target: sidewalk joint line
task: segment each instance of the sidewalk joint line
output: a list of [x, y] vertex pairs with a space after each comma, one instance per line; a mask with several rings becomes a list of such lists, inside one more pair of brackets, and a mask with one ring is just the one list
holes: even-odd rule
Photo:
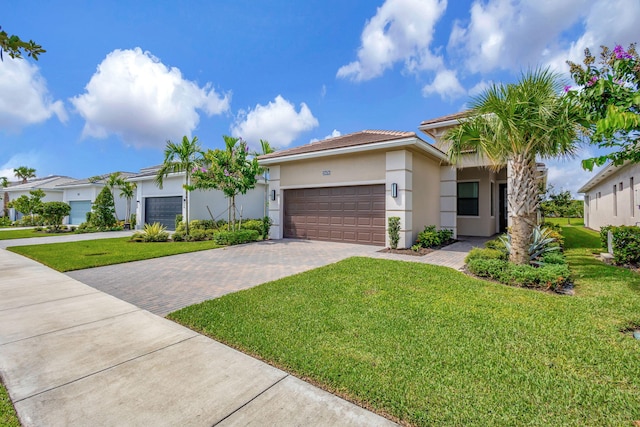
[[251, 403], [266, 392], [275, 386], [288, 377], [290, 377], [290, 374], [286, 374], [286, 375], [262, 391], [252, 398], [236, 409], [231, 412], [223, 418], [211, 425], [214, 427], [221, 423]]
[[[82, 294], [75, 295], [48, 300], [46, 301], [36, 302], [19, 306], [0, 309], [0, 312], [27, 307], [53, 302], [74, 298], [90, 295], [94, 293], [101, 292], [93, 287], [92, 291]], [[84, 285], [87, 286], [89, 285]]]

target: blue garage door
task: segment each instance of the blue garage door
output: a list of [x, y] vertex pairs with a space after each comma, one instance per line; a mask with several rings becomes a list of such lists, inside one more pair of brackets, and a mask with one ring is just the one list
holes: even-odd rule
[[69, 203], [71, 210], [69, 217], [69, 223], [73, 225], [78, 225], [86, 222], [86, 214], [91, 211], [92, 205], [91, 200], [84, 200], [82, 201], [70, 201]]
[[176, 216], [182, 214], [182, 196], [176, 196], [174, 197], [150, 197], [145, 199], [145, 223], [150, 224], [157, 222], [163, 224], [167, 229], [174, 230], [175, 228], [175, 222]]

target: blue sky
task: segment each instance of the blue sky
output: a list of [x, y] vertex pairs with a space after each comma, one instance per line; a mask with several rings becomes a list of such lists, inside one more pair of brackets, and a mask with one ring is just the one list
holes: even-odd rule
[[[461, 111], [470, 98], [492, 82], [514, 82], [527, 67], [549, 66], [566, 75], [566, 59], [580, 62], [585, 46], [597, 52], [600, 45], [628, 44], [640, 40], [639, 0], [515, 0], [453, 1], [439, 0], [181, 1], [23, 1], [4, 9], [1, 25], [6, 32], [39, 42], [47, 51], [38, 61], [5, 59], [0, 68], [0, 174], [12, 178], [12, 169], [22, 165], [36, 168], [38, 176], [56, 174], [82, 178], [115, 171], [133, 171], [160, 163], [167, 138], [178, 142], [184, 135], [197, 136], [205, 148], [221, 147], [224, 133], [244, 137], [255, 147], [261, 137], [282, 148], [305, 144], [312, 140], [367, 129], [416, 131], [420, 121]], [[557, 188], [575, 190], [590, 177], [575, 161], [549, 163], [549, 182]], [[579, 155], [585, 158], [596, 151], [586, 146]]]

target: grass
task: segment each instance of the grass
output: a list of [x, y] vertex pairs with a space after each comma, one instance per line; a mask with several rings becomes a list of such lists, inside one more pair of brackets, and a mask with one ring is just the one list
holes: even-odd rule
[[56, 236], [57, 234], [48, 233], [42, 232], [37, 232], [33, 229], [23, 229], [21, 230], [4, 230], [0, 231], [0, 240], [19, 239], [25, 238], [44, 237]]
[[182, 309], [168, 317], [270, 363], [337, 394], [409, 425], [629, 425], [640, 418], [640, 342], [620, 331], [632, 324], [640, 324], [640, 276], [632, 272], [600, 263], [591, 253], [599, 251], [598, 235], [583, 228], [565, 227], [567, 255], [576, 278], [576, 296], [571, 297], [509, 287], [475, 279], [447, 268], [397, 261], [355, 258]]
[[584, 226], [584, 219], [582, 218], [551, 218], [547, 217], [544, 221], [548, 222], [561, 225], [562, 226], [570, 225], [571, 226]]
[[139, 243], [129, 241], [129, 237], [123, 238], [117, 238], [36, 245], [8, 247], [8, 250], [31, 258], [54, 269], [62, 272], [122, 263], [204, 250], [219, 248], [214, 241]]
[[19, 421], [11, 400], [4, 385], [0, 381], [0, 427], [20, 427], [21, 425]]

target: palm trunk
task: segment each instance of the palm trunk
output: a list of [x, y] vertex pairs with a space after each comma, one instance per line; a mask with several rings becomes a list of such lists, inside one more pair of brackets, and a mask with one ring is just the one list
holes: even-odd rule
[[185, 177], [186, 183], [184, 191], [185, 191], [185, 199], [184, 197], [185, 203], [185, 226], [186, 234], [188, 237], [189, 233], [189, 203], [188, 196], [189, 192], [188, 188], [190, 184], [190, 176], [188, 170]]
[[508, 161], [507, 169], [508, 181], [508, 202], [510, 225], [509, 233], [511, 237], [511, 244], [510, 261], [516, 264], [529, 264], [529, 251], [530, 237], [537, 222], [537, 210], [539, 202], [538, 195], [539, 191], [535, 157], [517, 155]]

